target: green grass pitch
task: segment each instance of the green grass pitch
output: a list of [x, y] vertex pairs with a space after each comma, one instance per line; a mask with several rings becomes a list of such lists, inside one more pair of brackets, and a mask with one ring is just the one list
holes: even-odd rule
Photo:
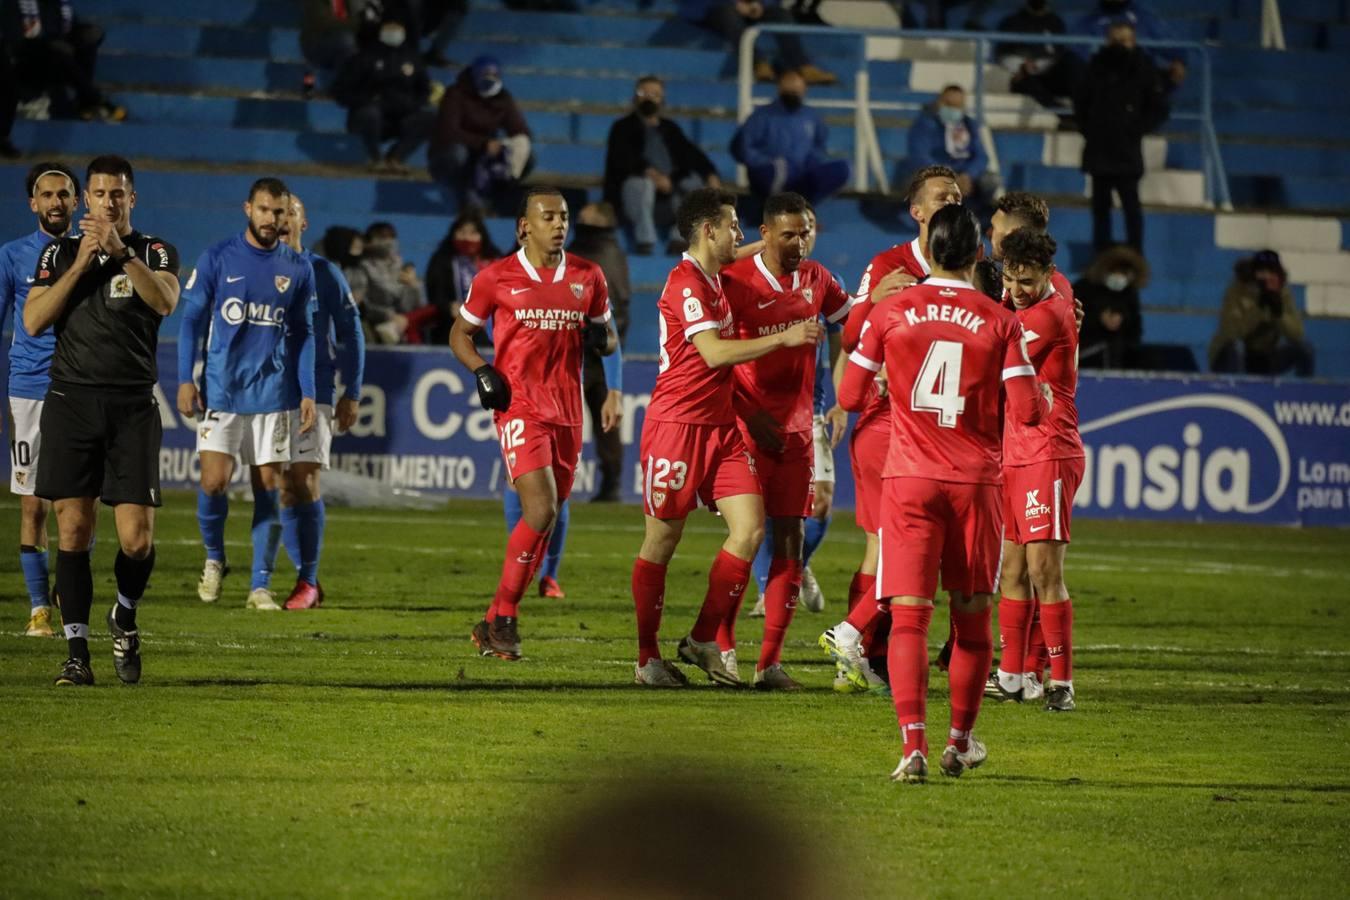
[[[993, 888], [1008, 896], [1333, 896], [1350, 878], [1350, 541], [1344, 531], [1098, 522], [1076, 522], [1067, 575], [1075, 600], [1079, 712], [1057, 717], [1030, 706], [985, 706], [977, 729], [991, 749], [987, 766], [962, 778], [912, 788], [887, 781], [900, 751], [888, 702], [830, 692], [831, 669], [813, 642], [837, 618], [862, 539], [847, 513], [839, 515], [814, 565], [829, 601], [824, 615], [798, 610], [784, 663], [809, 689], [797, 696], [764, 696], [697, 685], [683, 692], [648, 692], [631, 685], [634, 643], [628, 572], [642, 532], [637, 508], [575, 504], [563, 579], [565, 602], [528, 598], [521, 615], [525, 662], [479, 659], [467, 637], [496, 581], [504, 535], [498, 504], [456, 501], [441, 512], [330, 511], [323, 573], [328, 606], [311, 614], [246, 611], [249, 505], [236, 502], [228, 531], [235, 567], [219, 605], [200, 604], [194, 590], [201, 560], [191, 496], [173, 494], [158, 521], [159, 564], [141, 613], [145, 677], [136, 688], [118, 684], [101, 624], [92, 643], [96, 688], [53, 689], [64, 645], [20, 636], [28, 607], [15, 553], [0, 560], [0, 896], [516, 896], [511, 879], [555, 833], [556, 819], [662, 772], [685, 782], [702, 773], [733, 779], [794, 837], [780, 852], [818, 867], [817, 896], [988, 896]], [[718, 520], [700, 513], [671, 569], [663, 635], [667, 656], [691, 623], [721, 531]], [[111, 600], [112, 523], [105, 513], [95, 561], [97, 622]], [[929, 721], [939, 747], [946, 724], [946, 676], [932, 674]], [[761, 625], [742, 619], [742, 660], [753, 659]], [[651, 812], [716, 832], [690, 809]], [[7, 502], [0, 513], [17, 530], [17, 505]], [[946, 632], [941, 611], [933, 626], [934, 645]]]

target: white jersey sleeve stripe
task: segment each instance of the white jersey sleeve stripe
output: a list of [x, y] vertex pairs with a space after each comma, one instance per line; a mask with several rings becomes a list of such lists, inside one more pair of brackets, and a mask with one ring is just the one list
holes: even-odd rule
[[485, 326], [486, 320], [478, 317], [469, 311], [466, 305], [461, 305], [460, 314], [465, 320], [474, 325], [480, 327]]
[[691, 341], [694, 335], [701, 332], [719, 328], [719, 323], [708, 321], [689, 326], [685, 328], [684, 333], [686, 340]]
[[603, 316], [596, 317], [594, 316], [590, 317], [590, 321], [597, 324], [607, 324], [612, 318], [611, 312], [607, 309]]
[[849, 313], [858, 301], [857, 298], [850, 297], [848, 301], [844, 304], [832, 315], [827, 317], [827, 321], [831, 324], [835, 324], [848, 316]]
[[859, 351], [855, 350], [849, 355], [849, 361], [862, 367], [874, 373], [879, 371], [882, 367], [881, 363], [872, 360], [864, 355]]
[[1035, 371], [1033, 367], [1029, 365], [1020, 366], [1005, 368], [1002, 373], [1002, 380], [1006, 381], [1016, 377], [1025, 376], [1035, 377]]

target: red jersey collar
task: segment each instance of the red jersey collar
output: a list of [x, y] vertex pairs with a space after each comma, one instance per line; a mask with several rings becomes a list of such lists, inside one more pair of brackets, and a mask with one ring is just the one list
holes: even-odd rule
[[[761, 251], [754, 256], [754, 262], [756, 267], [775, 292], [781, 293], [783, 289], [779, 281], [769, 270], [763, 260], [763, 251]], [[800, 278], [800, 269], [793, 271], [792, 290], [799, 290]]]
[[[523, 247], [518, 250], [516, 257], [522, 268], [533, 281], [542, 283], [542, 279], [527, 257]], [[554, 271], [552, 283], [559, 283], [565, 278], [566, 260], [566, 253], [562, 252], [559, 264]]]
[[910, 242], [909, 247], [912, 254], [926, 276], [931, 275], [931, 267], [926, 258], [922, 250], [919, 237], [917, 237]]

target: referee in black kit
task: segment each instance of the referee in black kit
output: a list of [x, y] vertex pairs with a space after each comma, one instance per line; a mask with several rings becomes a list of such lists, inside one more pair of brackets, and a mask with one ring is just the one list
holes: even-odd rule
[[43, 448], [36, 479], [36, 495], [53, 501], [60, 532], [55, 584], [70, 654], [55, 685], [93, 685], [87, 641], [93, 594], [90, 548], [98, 498], [114, 509], [119, 548], [114, 567], [118, 597], [107, 616], [116, 673], [124, 683], [136, 683], [142, 673], [135, 611], [154, 567], [154, 508], [160, 506], [159, 455], [162, 432], [159, 407], [155, 399], [157, 334], [162, 318], [173, 312], [179, 297], [177, 250], [169, 243], [132, 229], [131, 212], [136, 203], [132, 165], [119, 156], [99, 156], [87, 168], [85, 202], [88, 213], [78, 226], [82, 236], [61, 238], [43, 249], [24, 310], [23, 323], [31, 335], [54, 325], [57, 341], [50, 372], [51, 382], [40, 420]]

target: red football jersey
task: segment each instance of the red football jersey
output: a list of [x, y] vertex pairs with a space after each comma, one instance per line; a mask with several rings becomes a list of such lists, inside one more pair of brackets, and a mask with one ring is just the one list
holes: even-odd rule
[[713, 368], [708, 366], [692, 342], [692, 337], [702, 331], [716, 329], [722, 338], [733, 339], [736, 333], [719, 276], [709, 276], [688, 253], [671, 272], [658, 302], [660, 351], [658, 375], [645, 416], [647, 420], [699, 424], [735, 424], [733, 403], [734, 378], [731, 367]]
[[[831, 324], [847, 316], [851, 300], [826, 269], [816, 261], [804, 260], [795, 272], [781, 280], [772, 275], [760, 254], [740, 260], [722, 271], [722, 286], [739, 338], [751, 339], [778, 333], [802, 321], [814, 321], [823, 314]], [[756, 360], [733, 366], [741, 406], [766, 409], [788, 432], [803, 432], [812, 430], [816, 346], [810, 345], [781, 349]]]
[[558, 268], [538, 270], [527, 260], [523, 248], [515, 254], [492, 263], [477, 274], [460, 313], [468, 322], [481, 327], [491, 321], [495, 354], [493, 363], [511, 387], [512, 402], [507, 415], [541, 422], [575, 426], [582, 422], [581, 379], [583, 328], [587, 322], [606, 323], [611, 317], [606, 281], [599, 267], [587, 260], [564, 253]]
[[[920, 239], [917, 237], [908, 243], [896, 245], [875, 255], [861, 278], [858, 291], [855, 297], [855, 308], [849, 319], [850, 331], [855, 326], [861, 328], [862, 323], [854, 320], [855, 315], [865, 320], [871, 313], [868, 302], [873, 287], [892, 271], [901, 270], [920, 280], [931, 275], [931, 267], [920, 249]], [[886, 397], [878, 389], [873, 394], [868, 406], [860, 412], [855, 427], [859, 429], [884, 424], [890, 413]], [[846, 336], [844, 344], [846, 350], [852, 350]]]
[[874, 307], [849, 363], [875, 373], [885, 366], [889, 386], [892, 434], [884, 477], [912, 476], [951, 482], [1001, 484], [1001, 410], [1003, 381], [1018, 377], [1035, 377], [1026, 352], [1021, 326], [1014, 315], [965, 282], [931, 278], [923, 284], [906, 289], [891, 302]]
[[1085, 456], [1078, 428], [1078, 418], [1075, 401], [1077, 383], [1079, 338], [1072, 301], [1059, 294], [1052, 285], [1047, 295], [1027, 308], [1013, 312], [1023, 327], [1029, 356], [1039, 381], [1048, 385], [1053, 393], [1053, 405], [1039, 425], [1023, 426], [1011, 415], [1006, 418], [1004, 429], [1004, 464], [1009, 465], [1024, 465], [1048, 460], [1076, 458]]
[[1051, 287], [1068, 301], [1071, 308], [1073, 307], [1075, 296], [1072, 285], [1068, 278], [1060, 271], [1057, 268], [1051, 277]]

